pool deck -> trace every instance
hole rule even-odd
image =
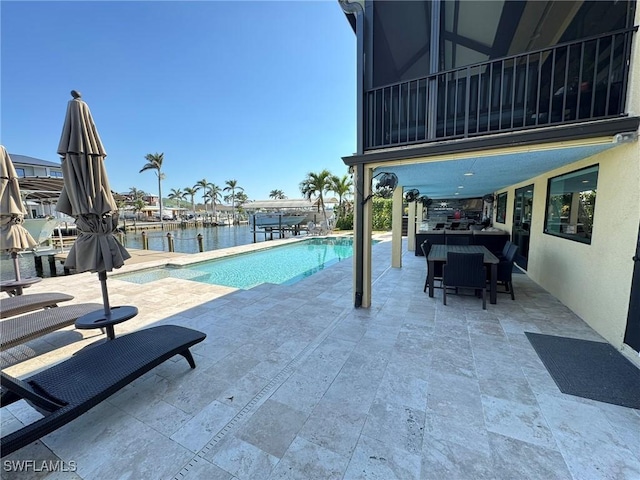
[[[77,419],[35,443],[3,459],[2,479],[287,479],[471,479],[562,479],[583,480],[640,478],[640,411],[561,394],[523,333],[527,331],[603,341],[601,337],[560,302],[523,275],[514,275],[516,301],[504,294],[484,312],[478,298],[452,295],[444,307],[440,289],[433,299],[424,294],[425,260],[404,249],[402,269],[390,268],[391,242],[382,242],[373,246],[373,307],[366,309],[352,308],[352,261],[340,262],[291,286],[263,285],[246,291],[170,278],[140,285],[108,278],[111,305],[136,305],[140,313],[134,319],[116,326],[116,335],[158,324],[177,324],[207,332],[207,339],[193,348],[197,368],[191,371],[181,356],[164,363]],[[103,336],[99,331],[79,331],[70,327],[2,353],[2,369],[19,377],[58,362]],[[72,303],[101,302],[100,285],[96,274],[85,273],[44,279],[27,293],[58,291],[75,295]],[[5,460],[61,460],[76,472],[16,472],[5,469]],[[1,409],[3,435],[40,416],[23,401]],[[188,262],[187,258],[172,257],[125,265],[118,273],[173,262]]]

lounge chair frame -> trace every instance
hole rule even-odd
[[[0,405],[4,406],[22,399],[26,400],[45,416],[41,419],[2,437],[0,448],[3,457],[35,441],[75,419],[139,377],[177,354],[184,356],[192,369],[196,366],[189,348],[205,339],[206,334],[182,326],[164,325],[137,331],[91,347],[77,353],[73,357],[22,380],[15,379],[1,372],[3,392],[0,398]]]

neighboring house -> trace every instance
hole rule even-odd
[[[60,162],[53,162],[23,155],[13,154],[9,154],[17,173],[21,190],[28,212],[28,217],[33,218],[49,215],[56,216],[62,216],[55,211],[55,206],[63,186],[63,176]]]
[[[355,210],[354,301],[357,308],[371,306],[370,252],[372,183],[384,172],[396,174],[399,186],[394,192],[394,216],[402,216],[403,190],[414,189],[435,200],[446,198],[494,198],[493,225],[509,232],[522,253],[518,261],[529,277],[560,300],[611,343],[637,361],[640,348],[640,147],[637,136],[640,122],[640,13],[635,0],[569,1],[463,1],[457,0],[401,1],[339,1],[356,35],[357,61],[357,152],[342,159],[353,170],[356,189]],[[401,267],[401,223],[394,219],[392,266]],[[416,203],[409,203],[408,249],[415,250]]]

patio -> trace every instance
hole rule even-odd
[[[2,478],[271,479],[579,479],[640,479],[640,458],[637,451],[640,411],[561,394],[523,333],[528,331],[595,340],[603,339],[563,305],[523,275],[514,275],[516,301],[503,294],[483,312],[478,298],[453,295],[443,307],[441,289],[433,299],[423,292],[426,260],[404,250],[402,269],[389,269],[391,242],[381,242],[373,247],[373,306],[369,309],[352,308],[352,261],[340,262],[292,286],[265,285],[245,292],[169,278],[140,286],[108,277],[111,305],[137,305],[140,315],[116,327],[116,335],[156,324],[178,324],[201,330],[209,336],[192,350],[198,367],[191,371],[180,356],[165,363],[82,416],[38,442],[3,459]],[[101,336],[100,332],[68,328],[2,353],[3,370],[18,377],[67,357]],[[87,273],[46,279],[28,289],[27,293],[58,291],[75,295],[74,303],[102,301],[98,276]],[[3,434],[39,415],[21,401],[2,410]],[[7,460],[61,460],[63,472],[9,472]],[[122,271],[141,267],[127,264]]]

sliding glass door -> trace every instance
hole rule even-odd
[[[518,253],[515,260],[518,265],[524,269],[527,269],[532,211],[534,186],[531,185],[515,190],[512,237],[512,242],[519,246]]]

